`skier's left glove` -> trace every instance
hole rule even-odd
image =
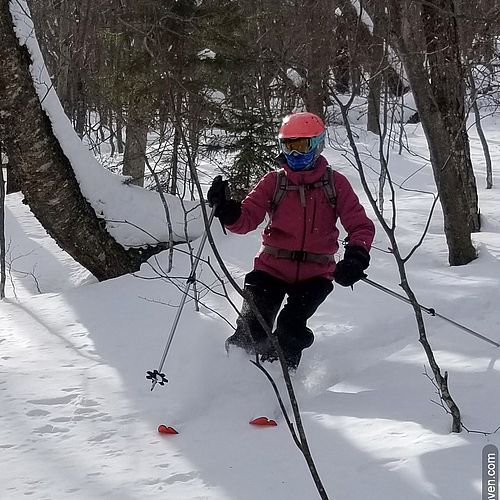
[[[345,250],[344,257],[342,260],[337,263],[334,272],[334,280],[340,285],[346,287],[351,286],[358,281],[366,277],[364,270],[369,266],[370,258],[369,253],[363,248],[359,246],[352,246],[348,245]]]
[[[241,202],[231,199],[229,189],[229,181],[225,179],[224,181],[220,175],[215,177],[207,194],[207,200],[210,207],[215,207],[214,215],[218,218],[224,226],[234,224],[239,218],[241,214]]]

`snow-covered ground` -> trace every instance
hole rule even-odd
[[[16,194],[7,196],[7,236],[11,269],[6,300],[0,304],[0,498],[16,500],[22,498],[59,499],[284,500],[307,500],[319,498],[307,468],[282,419],[277,428],[253,428],[247,422],[258,415],[278,416],[277,404],[267,379],[240,353],[225,354],[224,340],[233,330],[212,309],[234,324],[236,315],[225,299],[205,291],[201,313],[188,302],[164,367],[170,383],[151,392],[145,373],[158,365],[188,270],[188,260],[180,251],[175,254],[172,282],[156,278],[150,266],[145,265],[139,274],[99,283],[55,246]],[[481,497],[481,451],[487,443],[499,444],[500,434],[450,434],[450,416],[430,400],[436,400],[435,388],[424,374],[426,363],[409,306],[361,282],[352,290],[337,287],[310,322],[317,340],[305,353],[294,380],[311,449],[326,489],[334,500],[440,499],[470,500]],[[500,342],[500,173],[495,172],[495,190],[484,190],[484,169],[479,142],[472,134],[471,144],[479,186],[483,231],[473,236],[480,257],[468,266],[449,268],[439,211],[434,215],[427,238],[408,266],[410,278],[421,303]],[[500,427],[500,351],[441,320],[425,316],[428,334],[442,369],[449,372],[450,389],[462,411],[465,425],[472,430],[491,432]],[[399,182],[421,169],[403,184],[408,190],[398,190],[398,238],[407,251],[419,238],[433,198],[415,190],[434,191],[430,166],[415,155],[391,156],[392,176]],[[259,245],[259,232],[244,236],[224,235],[217,224],[213,227],[217,244],[230,269],[240,283]],[[368,277],[397,291],[397,276],[384,234],[378,230]],[[332,165],[347,175],[361,194],[357,174],[336,146],[325,151]],[[493,119],[487,123],[495,166],[500,163],[500,137]],[[413,150],[426,155],[420,127],[407,127]],[[358,142],[367,159],[377,145],[363,133]],[[199,280],[217,286],[209,266],[203,264]],[[180,434],[167,436],[156,433],[159,423],[175,427]],[[277,366],[270,369],[282,386]],[[234,292],[231,297],[239,305],[241,301]],[[375,187],[377,175],[369,174]]]

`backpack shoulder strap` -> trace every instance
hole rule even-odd
[[[324,191],[330,204],[334,207],[336,206],[336,194],[333,176],[333,169],[328,165],[322,178],[322,183]]]
[[[289,186],[287,177],[284,168],[277,171],[276,185],[275,190],[271,204],[271,213],[274,213],[279,204],[288,190],[299,190],[299,186]],[[308,189],[323,187],[326,196],[330,204],[334,207],[336,206],[336,193],[333,178],[333,169],[328,165],[320,181],[307,186]]]
[[[282,168],[277,171],[276,185],[275,190],[271,204],[271,211],[273,214],[276,209],[281,201],[287,190],[288,181],[286,175],[285,170]]]

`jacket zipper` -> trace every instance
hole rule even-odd
[[[304,205],[303,210],[303,231],[302,242],[300,250],[303,252],[304,250],[305,241],[306,237],[307,221],[307,216],[306,218],[307,212],[307,201]],[[299,273],[301,262],[297,260],[296,280],[294,281],[298,282],[299,280]]]

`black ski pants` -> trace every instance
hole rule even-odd
[[[322,277],[317,277],[291,284],[277,278],[263,271],[255,270],[246,275],[244,287],[268,325],[272,328],[276,319],[276,334],[280,345],[285,353],[298,354],[313,343],[314,338],[311,330],[307,328],[307,321],[315,312],[319,306],[333,289],[332,281]],[[237,328],[233,337],[240,340],[240,344],[247,343],[257,345],[267,339],[267,335],[252,310],[248,302],[244,300],[240,316],[237,321]],[[281,311],[279,310],[286,295],[287,300]]]

